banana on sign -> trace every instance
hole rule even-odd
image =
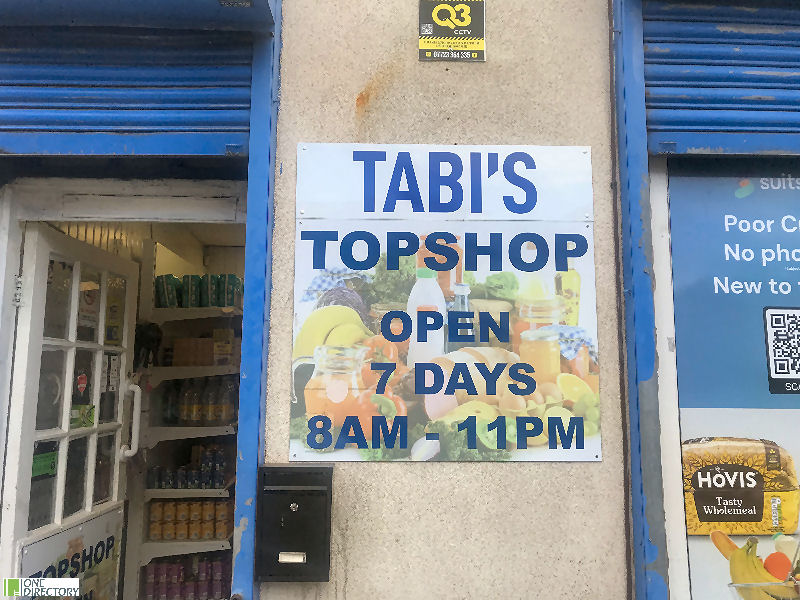
[[[485,25],[484,0],[420,0],[419,13],[419,59],[424,61],[437,60],[444,60],[466,62],[485,62]]]

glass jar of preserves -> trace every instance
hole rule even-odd
[[[565,303],[563,298],[559,296],[537,299],[521,299],[516,302],[516,308],[512,330],[512,348],[514,352],[520,354],[521,334],[525,331],[547,326],[560,324],[564,318]]]
[[[534,370],[533,377],[538,385],[547,382],[554,383],[561,372],[561,354],[558,331],[554,328],[537,328],[521,332],[520,360],[533,366]]]
[[[367,349],[363,347],[318,346],[314,353],[315,368],[311,377],[305,386],[304,393],[307,418],[322,415],[330,418],[334,426],[341,426],[345,417],[358,414],[358,397],[366,387],[361,377],[361,370]]]

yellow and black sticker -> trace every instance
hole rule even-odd
[[[419,60],[481,61],[485,61],[485,23],[484,0],[420,0],[419,13]]]

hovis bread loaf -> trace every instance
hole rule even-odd
[[[800,491],[792,458],[783,448],[768,440],[723,437],[710,437],[687,440],[682,445],[683,477],[687,531],[688,535],[704,535],[716,530],[738,535],[765,535],[777,533],[791,534],[797,530],[800,505]]]

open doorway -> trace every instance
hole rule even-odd
[[[15,558],[15,573],[20,576],[80,577],[82,595],[93,600],[118,597],[223,599],[230,596],[243,283],[245,229],[234,187],[229,197],[212,192],[212,199],[182,196],[180,210],[166,202],[163,211],[154,211],[171,193],[168,186],[157,195],[134,189],[128,181],[123,186],[140,205],[108,203],[108,186],[99,197],[95,183],[82,194],[73,194],[72,206],[51,206],[42,212],[42,194],[10,220],[17,226],[20,257],[19,303],[14,330],[1,543]],[[77,218],[75,214],[95,210],[91,218]],[[231,214],[218,221],[226,203]],[[41,219],[28,218],[37,209]]]

